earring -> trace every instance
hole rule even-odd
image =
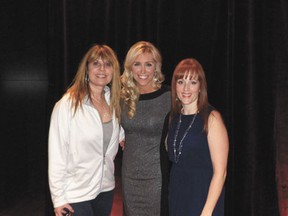
[[[157,71],[155,71],[154,74],[153,78],[154,82],[157,82],[158,80]]]
[[[85,73],[85,78],[84,79],[87,84],[89,81],[89,77],[87,73]]]

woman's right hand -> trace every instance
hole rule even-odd
[[[65,212],[66,214],[67,212],[65,210],[65,208],[69,210],[69,212],[73,212],[72,213],[74,212],[74,211],[72,207],[72,206],[67,203],[67,204],[60,206],[54,209],[55,215],[56,216],[61,216],[65,215],[66,216]],[[71,213],[70,213],[69,216],[72,215]]]

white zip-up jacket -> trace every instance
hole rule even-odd
[[[82,107],[79,107],[74,116],[74,109],[71,108],[71,102],[67,93],[55,105],[51,116],[49,134],[49,146],[48,150],[49,158],[49,167],[48,171],[49,177],[49,185],[54,208],[69,203],[75,203],[94,199],[99,193],[112,190],[115,186],[114,169],[114,160],[118,150],[119,142],[124,139],[124,132],[117,120],[114,112],[112,117],[113,127],[113,132],[105,155],[103,155],[103,132],[101,120],[98,111],[92,105],[90,100],[86,97],[83,102]],[[108,87],[105,87],[105,97],[107,102],[110,103],[110,91]]]

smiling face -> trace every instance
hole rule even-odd
[[[190,71],[186,71],[183,77],[176,80],[176,93],[178,98],[181,102],[182,105],[185,111],[185,109],[193,110],[197,111],[197,106],[199,93],[200,87],[200,83],[197,76],[192,74]]]
[[[104,61],[100,58],[90,62],[89,63],[87,68],[88,70],[89,83],[90,87],[103,87],[107,85],[107,84],[111,82],[113,74],[113,68],[112,63],[108,61]]]
[[[201,112],[207,108],[208,104],[207,88],[207,84],[204,71],[201,64],[197,60],[193,58],[187,58],[180,61],[175,68],[172,79],[171,86],[172,111],[173,116],[180,113],[185,110],[185,114],[192,114],[196,112]]]
[[[139,89],[140,93],[147,93],[151,92],[155,90],[153,86],[153,79],[155,72],[156,65],[151,53],[147,52],[146,52],[137,56],[135,60],[132,65],[132,71],[133,77],[136,82],[136,84]]]

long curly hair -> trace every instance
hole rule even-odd
[[[145,41],[139,41],[132,46],[129,50],[126,56],[124,63],[124,71],[121,77],[122,88],[121,91],[121,98],[123,99],[124,103],[127,107],[127,115],[130,119],[134,117],[136,113],[136,108],[140,93],[135,80],[133,77],[132,68],[133,63],[134,63],[136,58],[141,54],[146,53],[150,53],[152,56],[156,66],[155,72],[153,80],[153,87],[156,89],[160,89],[163,81],[164,81],[164,76],[161,70],[162,66],[162,59],[161,55],[159,51],[152,43]]]
[[[111,83],[109,84],[111,89],[110,100],[110,109],[115,111],[116,118],[120,121],[121,112],[120,99],[121,83],[120,78],[120,68],[118,59],[114,51],[108,45],[103,45],[95,44],[88,50],[82,59],[80,63],[76,74],[71,85],[68,89],[66,93],[69,93],[73,108],[75,113],[78,108],[82,107],[82,103],[85,96],[91,98],[90,93],[91,91],[89,86],[89,82],[87,79],[87,72],[88,64],[100,58],[105,61],[111,62],[113,69],[113,74]]]

